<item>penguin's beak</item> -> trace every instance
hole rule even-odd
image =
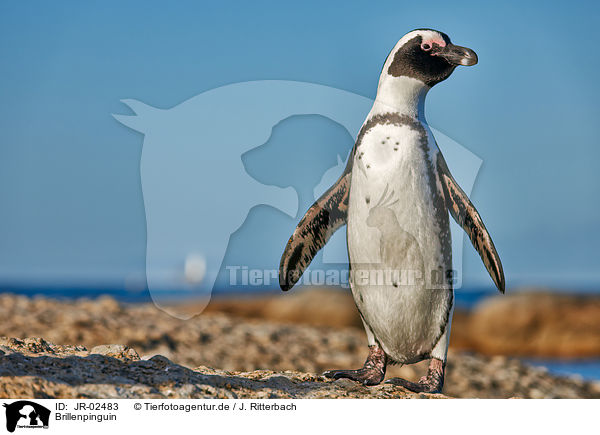
[[[461,65],[466,66],[471,66],[477,64],[478,60],[477,54],[472,50],[468,48],[455,45],[450,43],[434,54],[443,58],[451,64],[457,66]]]

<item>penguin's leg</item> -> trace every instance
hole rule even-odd
[[[442,336],[434,348],[431,353],[431,358],[427,373],[416,383],[405,380],[401,378],[392,378],[385,382],[387,383],[400,386],[414,392],[441,393],[444,382],[445,368],[447,356],[447,352],[449,341],[453,309],[452,307],[449,317],[448,323]]]
[[[324,376],[333,379],[347,378],[356,381],[363,383],[365,385],[377,385],[384,379],[386,370],[387,360],[386,354],[380,346],[376,345],[369,345],[369,354],[362,368],[355,370],[331,370],[323,373]]]
[[[348,378],[362,383],[366,385],[376,385],[382,382],[385,376],[387,361],[387,356],[375,339],[374,335],[369,327],[366,323],[361,314],[361,317],[367,336],[369,347],[369,354],[362,368],[355,370],[334,370],[326,371],[323,375],[332,379]]]
[[[427,374],[420,379],[417,383],[408,381],[401,378],[393,378],[386,381],[386,384],[391,384],[403,387],[414,392],[437,393],[441,392],[444,383],[445,361],[437,358],[431,358]]]

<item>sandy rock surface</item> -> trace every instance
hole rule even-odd
[[[471,312],[457,310],[454,315],[450,346],[455,349],[468,350],[488,355],[514,355],[534,357],[600,357],[600,297],[596,295],[563,294],[531,289],[515,290],[509,289],[506,295],[494,295],[476,306]],[[287,294],[258,298],[236,299],[213,299],[204,312],[222,312],[241,317],[325,326],[362,328],[362,324],[349,291],[326,289],[310,289]],[[189,306],[185,309],[193,311],[195,306]]]
[[[555,294],[540,292],[524,292],[505,297],[500,297],[481,302],[469,317],[466,326],[469,332],[466,343],[462,343],[464,348],[470,348],[486,354],[505,354],[531,356],[560,357],[600,357],[600,297],[594,296]]]
[[[228,398],[445,398],[440,394],[416,394],[391,385],[366,387],[352,381],[342,380],[331,382],[320,376],[291,371],[277,372],[266,370],[247,372],[231,372],[202,367],[190,369],[174,363],[163,356],[157,355],[143,361],[134,350],[124,345],[102,345],[89,350],[82,346],[63,346],[50,343],[40,338],[17,339],[2,337],[0,341],[0,397],[7,398]]]
[[[43,340],[3,341],[0,358],[0,395],[16,394],[39,397],[118,397],[208,397],[203,385],[211,386],[211,397],[226,397],[230,393],[240,397],[329,397],[419,397],[393,386],[363,387],[349,381],[326,382],[318,375],[327,369],[360,367],[366,355],[366,340],[363,331],[354,327],[339,328],[240,318],[230,314],[214,312],[204,313],[189,320],[182,320],[169,316],[151,304],[123,305],[110,298],[64,302],[49,299],[2,295],[0,299],[0,335],[11,337],[43,337]],[[558,397],[573,398],[600,397],[600,385],[574,378],[555,377],[512,358],[450,352],[444,394],[453,397],[505,398],[512,397]],[[415,381],[424,373],[426,366],[422,364],[389,368],[387,378],[399,376]],[[287,377],[291,380],[290,389],[263,389],[267,378],[278,382]],[[173,366],[166,371],[154,373],[156,360]]]

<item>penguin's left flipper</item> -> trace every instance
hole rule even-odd
[[[323,247],[338,228],[346,224],[350,185],[350,172],[346,171],[331,188],[330,188],[311,206],[297,226],[294,232],[288,241],[281,258],[279,272],[279,282],[282,290],[287,291],[294,286],[319,250]]]
[[[468,197],[452,176],[441,153],[439,153],[437,164],[440,179],[444,190],[446,201],[446,205],[453,217],[468,235],[474,247],[478,252],[485,266],[500,292],[504,294],[505,288],[505,279],[502,264],[493,242],[478,212]]]

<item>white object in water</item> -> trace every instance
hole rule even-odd
[[[197,284],[201,283],[204,278],[206,274],[207,267],[205,258],[198,254],[190,254],[186,259],[184,268],[184,272],[185,280],[189,283],[193,284]]]

